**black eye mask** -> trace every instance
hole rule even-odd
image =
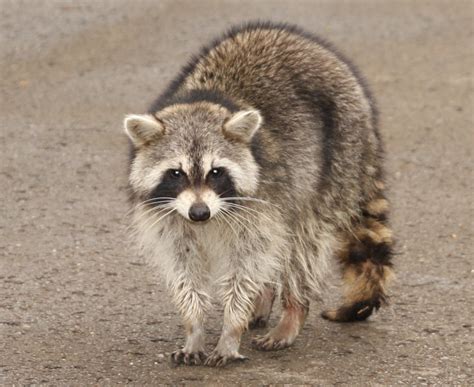
[[[218,196],[222,198],[231,197],[235,197],[237,194],[234,183],[231,177],[228,172],[226,168],[213,168],[208,174],[206,178],[206,183]]]
[[[162,180],[149,195],[149,199],[156,198],[175,198],[182,192],[187,188],[190,187],[190,182],[188,177],[183,171],[179,170],[173,170],[171,169],[166,171],[164,175]]]

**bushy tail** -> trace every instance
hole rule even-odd
[[[389,204],[380,190],[376,197],[363,206],[363,219],[356,224],[351,235],[348,235],[344,245],[338,257],[342,265],[344,282],[346,286],[345,302],[337,309],[324,311],[321,316],[328,320],[341,322],[360,321],[364,320],[370,316],[374,310],[387,303],[386,286],[393,274],[391,261],[393,245],[392,233],[387,223]]]

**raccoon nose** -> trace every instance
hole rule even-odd
[[[196,221],[204,221],[209,219],[210,217],[210,210],[208,206],[204,203],[195,203],[190,207],[189,212],[189,216],[191,220]]]

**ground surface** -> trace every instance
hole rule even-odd
[[[472,203],[473,95],[473,2],[453,1],[356,1],[121,1],[0,1],[1,60],[0,189],[0,384],[21,383],[75,384],[108,383],[208,382],[353,384],[473,384],[473,207]],[[320,320],[318,312],[322,306],[315,303],[305,329],[293,348],[275,353],[260,353],[249,348],[250,333],[245,336],[242,351],[251,361],[223,369],[170,367],[166,356],[183,342],[182,327],[162,285],[136,255],[126,238],[126,140],[120,128],[124,113],[142,112],[194,50],[232,23],[255,18],[291,21],[329,38],[360,66],[370,82],[379,102],[388,156],[394,228],[399,240],[397,264],[398,280],[392,291],[392,305],[366,323],[339,325]],[[216,343],[220,320],[217,311],[209,321],[209,344]]]

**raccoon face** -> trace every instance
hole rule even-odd
[[[142,204],[176,211],[190,221],[202,222],[212,218],[238,197],[252,195],[256,191],[258,184],[258,167],[250,151],[250,141],[262,123],[262,117],[257,110],[245,110],[233,113],[221,106],[212,103],[200,102],[198,103],[172,105],[153,115],[131,115],[126,117],[124,124],[125,130],[135,149],[135,155],[131,165],[129,181],[135,198]]]

